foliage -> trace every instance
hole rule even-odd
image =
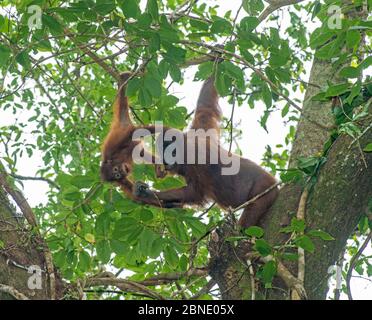
[[[220,209],[214,207],[203,215],[194,209],[162,210],[137,204],[126,198],[111,185],[102,183],[99,176],[100,144],[108,131],[111,118],[111,105],[116,92],[116,84],[112,74],[102,69],[102,64],[117,72],[127,70],[145,72],[129,81],[128,88],[134,119],[138,123],[150,123],[163,119],[165,125],[182,129],[188,125],[187,110],[172,92],[172,83],[183,83],[184,69],[194,64],[198,58],[203,57],[195,73],[195,80],[204,79],[215,72],[218,92],[243,108],[255,108],[262,116],[260,124],[266,130],[271,113],[279,110],[284,121],[290,123],[288,136],[282,144],[268,148],[262,163],[274,172],[285,170],[288,160],[288,150],[295,134],[295,124],[300,114],[293,105],[309,84],[303,81],[306,63],[313,58],[313,49],[321,47],[317,59],[332,59],[335,68],[349,61],[340,73],[344,78],[344,83],[331,83],[314,98],[324,102],[338,96],[344,106],[334,110],[338,133],[353,130],[358,137],[357,123],[350,113],[364,101],[366,89],[371,94],[370,78],[361,78],[362,73],[371,65],[371,57],[360,60],[361,31],[371,33],[371,21],[349,17],[343,18],[342,29],[328,29],[326,12],[329,5],[341,1],[324,1],[306,2],[284,9],[290,22],[286,25],[277,10],[264,25],[259,18],[266,4],[262,0],[242,1],[240,15],[231,11],[221,12],[216,1],[147,0],[90,0],[86,1],[6,0],[0,4],[0,111],[14,113],[19,121],[0,127],[1,157],[10,172],[16,173],[20,158],[41,155],[41,168],[33,174],[55,181],[59,189],[51,185],[47,203],[34,208],[43,234],[53,254],[54,260],[64,279],[75,281],[96,273],[103,268],[125,270],[132,280],[142,280],[159,273],[185,272],[190,268],[205,266],[208,256],[206,233],[224,217]],[[152,182],[157,189],[166,189],[178,186],[184,182],[176,176],[156,181],[153,167],[135,166],[134,178]],[[297,170],[282,175],[283,182],[315,174],[324,158],[304,159]],[[310,236],[330,240],[328,235],[319,231],[311,231],[294,240],[294,244],[311,252],[313,248]],[[259,229],[249,229],[246,237],[256,237],[256,250],[263,255],[271,253],[272,249],[264,240]],[[32,28],[28,24],[33,15],[27,10],[31,4],[42,8],[41,28]],[[191,284],[185,279],[180,280],[179,285],[188,284],[185,294],[190,297],[208,282],[202,277]],[[207,58],[216,43],[224,43],[223,62],[217,65]],[[260,276],[268,285],[276,269],[275,264],[270,263],[261,268]],[[162,295],[169,296],[178,289],[173,283],[156,288]],[[320,26],[313,32],[307,29],[303,19],[316,21]],[[300,223],[294,219],[286,232],[296,232]],[[231,122],[223,136],[229,141],[233,126]],[[85,50],[95,54],[102,63],[98,64]],[[362,147],[366,153],[372,151],[369,144]],[[354,1],[354,6],[360,6],[362,1]],[[348,51],[339,50],[345,43]]]

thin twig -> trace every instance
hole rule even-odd
[[[280,88],[269,79],[261,70],[257,68],[245,59],[239,55],[229,51],[225,50],[218,46],[210,45],[201,41],[180,40],[180,42],[186,45],[188,44],[195,46],[203,47],[216,52],[225,54],[230,56],[236,59],[249,68],[265,82],[270,86],[271,90],[289,103],[293,107],[300,112],[303,118],[322,129],[322,130],[329,131],[333,129],[333,126],[329,127],[319,123],[302,112],[302,108],[285,94],[281,92]],[[223,57],[219,57],[223,59]]]
[[[202,288],[194,295],[189,299],[191,300],[195,300],[199,298],[201,296],[205,294],[208,294],[211,289],[216,285],[216,281],[212,279]]]
[[[26,176],[22,176],[17,174],[9,173],[9,175],[16,179],[21,180],[26,180],[39,181],[43,181],[51,185],[57,189],[60,190],[60,188],[55,182],[50,179],[42,177],[36,177]]]
[[[260,198],[268,193],[272,190],[276,188],[277,187],[282,184],[282,182],[278,182],[276,183],[265,190],[251,199],[244,203],[234,209],[231,210],[231,213],[234,213],[243,208],[244,208],[253,203]]]
[[[367,236],[363,243],[355,255],[351,258],[350,263],[350,264],[346,277],[346,286],[348,298],[349,300],[353,300],[350,283],[350,281],[352,277],[352,273],[358,261],[358,260],[367,246],[372,237],[372,229],[369,234]]]

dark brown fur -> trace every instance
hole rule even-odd
[[[151,134],[155,134],[155,127],[151,125],[145,126],[134,126],[129,115],[129,110],[128,99],[125,95],[126,84],[132,74],[126,72],[121,75],[121,79],[117,96],[114,103],[113,110],[113,119],[110,130],[102,146],[102,152],[101,175],[102,180],[109,182],[113,182],[119,185],[124,192],[132,199],[138,201],[142,200],[134,194],[134,188],[133,184],[128,178],[132,170],[133,161],[132,156],[133,149],[142,142],[132,140],[132,136],[135,130],[139,128],[147,129]],[[156,165],[156,173],[158,177],[163,177],[165,174],[162,166]],[[158,201],[153,201],[146,199],[149,204],[159,205]],[[151,155],[153,163],[156,158]]]
[[[223,208],[235,208],[264,191],[276,183],[276,179],[259,166],[251,161],[230,153],[219,145],[219,123],[221,119],[221,112],[218,102],[218,95],[214,85],[214,80],[211,78],[206,80],[201,90],[191,129],[217,129],[217,136],[204,141],[207,147],[207,155],[212,151],[218,151],[226,156],[234,157],[240,164],[240,171],[234,175],[221,175],[221,169],[228,166],[223,164],[220,158],[217,164],[211,164],[207,156],[206,164],[166,164],[166,168],[172,173],[185,177],[187,185],[181,188],[158,192],[150,190],[147,185],[139,182],[134,185],[124,177],[116,180],[127,194],[133,199],[147,204],[169,208],[187,205],[203,205],[209,201],[214,201]],[[129,121],[128,108],[126,98],[118,94],[126,102],[122,105],[126,108],[124,113],[116,113],[110,133],[104,144],[103,150],[110,153],[114,150],[114,154],[109,157],[116,165],[122,161],[128,163],[131,154],[133,141],[129,140],[134,127]],[[276,199],[278,192],[276,187],[268,193],[257,200],[252,204],[245,208],[239,221],[240,225],[245,228],[256,224]],[[195,142],[190,139],[190,134],[184,132],[185,142],[185,155],[189,148],[199,147],[200,141]],[[110,181],[106,173],[103,178]],[[121,105],[120,101],[115,105]],[[112,147],[112,139],[114,142]]]

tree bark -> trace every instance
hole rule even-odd
[[[305,273],[305,289],[309,299],[325,299],[328,289],[328,267],[333,265],[342,252],[348,238],[357,225],[360,218],[367,208],[368,201],[372,196],[372,185],[370,181],[372,174],[372,153],[363,153],[361,149],[372,140],[372,132],[371,127],[357,142],[345,135],[340,136],[332,146],[329,152],[326,163],[321,170],[316,184],[310,193],[307,203],[305,218],[307,229],[320,229],[332,235],[336,239],[332,241],[314,240],[315,250],[313,254],[306,254]],[[314,86],[309,85],[304,98],[302,113],[297,127],[295,139],[290,156],[289,168],[295,167],[298,157],[307,157],[321,154],[325,143],[329,137],[329,132],[324,130],[305,119],[304,115],[326,127],[332,127],[333,119],[330,102],[321,103],[316,101],[310,99],[321,90]],[[237,284],[227,291],[221,290],[223,299],[229,299],[236,298],[243,299],[252,297],[251,287],[238,285],[239,283],[251,283],[249,274],[246,270],[242,271],[241,265],[245,260],[244,255],[231,254],[236,248],[225,242],[225,238],[232,235],[232,231],[223,227],[218,238],[218,244],[212,244],[221,250],[211,250],[211,276],[221,288],[226,288],[226,275],[233,275]],[[295,216],[303,189],[303,185],[291,183],[283,187],[276,202],[260,223],[265,232],[265,239],[272,244],[281,244],[287,239],[286,235],[278,231],[290,220],[290,216]],[[315,58],[311,69],[309,83],[315,83],[321,87],[326,85],[328,81],[336,84],[341,80],[337,73],[332,66],[331,61],[319,60]],[[283,281],[277,277],[273,282],[273,286],[278,289],[266,290],[260,287],[256,288],[256,298],[277,299],[290,299],[289,292]],[[372,119],[372,110],[369,115],[360,125],[363,130],[369,127]],[[286,263],[286,267],[297,277],[297,263]],[[337,70],[341,70],[343,66],[339,66]],[[259,269],[256,262],[255,270]]]
[[[13,288],[30,299],[49,299],[50,296],[45,272],[42,272],[41,283],[41,289],[34,288],[32,279],[33,273],[29,273],[27,269],[31,266],[37,266],[45,271],[44,257],[42,249],[38,249],[42,246],[35,235],[31,231],[26,229],[26,225],[22,216],[17,216],[15,207],[10,202],[4,190],[0,186],[0,284]],[[15,297],[0,290],[0,300],[16,299]]]

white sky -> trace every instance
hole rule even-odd
[[[242,137],[239,142],[239,146],[243,153],[243,156],[260,164],[266,145],[270,145],[275,150],[275,145],[280,144],[284,144],[284,139],[288,131],[288,125],[284,124],[280,111],[271,114],[267,123],[268,133],[260,126],[259,121],[265,109],[264,105],[259,102],[253,111],[247,103],[239,107],[237,105],[234,116],[234,124],[239,124],[239,127],[242,131]],[[202,83],[192,81],[196,68],[196,66],[185,71],[185,81],[183,85],[177,85],[172,86],[171,93],[181,99],[179,105],[186,106],[189,112],[193,110],[196,103],[196,99]],[[45,182],[31,181],[23,181],[24,187],[23,191],[30,204],[36,206],[47,201],[46,194],[48,190],[48,186]],[[34,176],[36,171],[43,166],[41,152],[36,152],[31,159],[24,155],[18,162],[17,167],[20,175],[30,176]],[[352,290],[354,299],[372,299],[372,282],[357,278],[352,278]],[[9,110],[4,112],[2,109],[0,120],[0,126],[8,125],[16,123],[17,119],[22,118],[26,119],[31,116],[32,112],[28,111],[24,111],[20,114],[13,115]],[[231,10],[233,17],[242,0],[221,1],[209,1],[212,3],[220,3],[219,13]],[[226,99],[220,99],[220,105],[225,117],[230,118],[231,106],[227,103]],[[306,72],[310,71],[311,63],[306,63]],[[289,18],[282,25],[284,31],[288,24]],[[28,142],[33,143],[35,139],[30,134]],[[370,246],[364,254],[372,254],[372,250]],[[296,93],[296,98],[301,99],[303,96]],[[306,81],[308,78],[308,74],[301,78]],[[241,16],[245,15],[244,10],[241,10]],[[3,153],[3,147],[0,145],[0,152]],[[310,28],[314,28],[315,24],[311,24]],[[341,298],[346,299],[345,294]]]

